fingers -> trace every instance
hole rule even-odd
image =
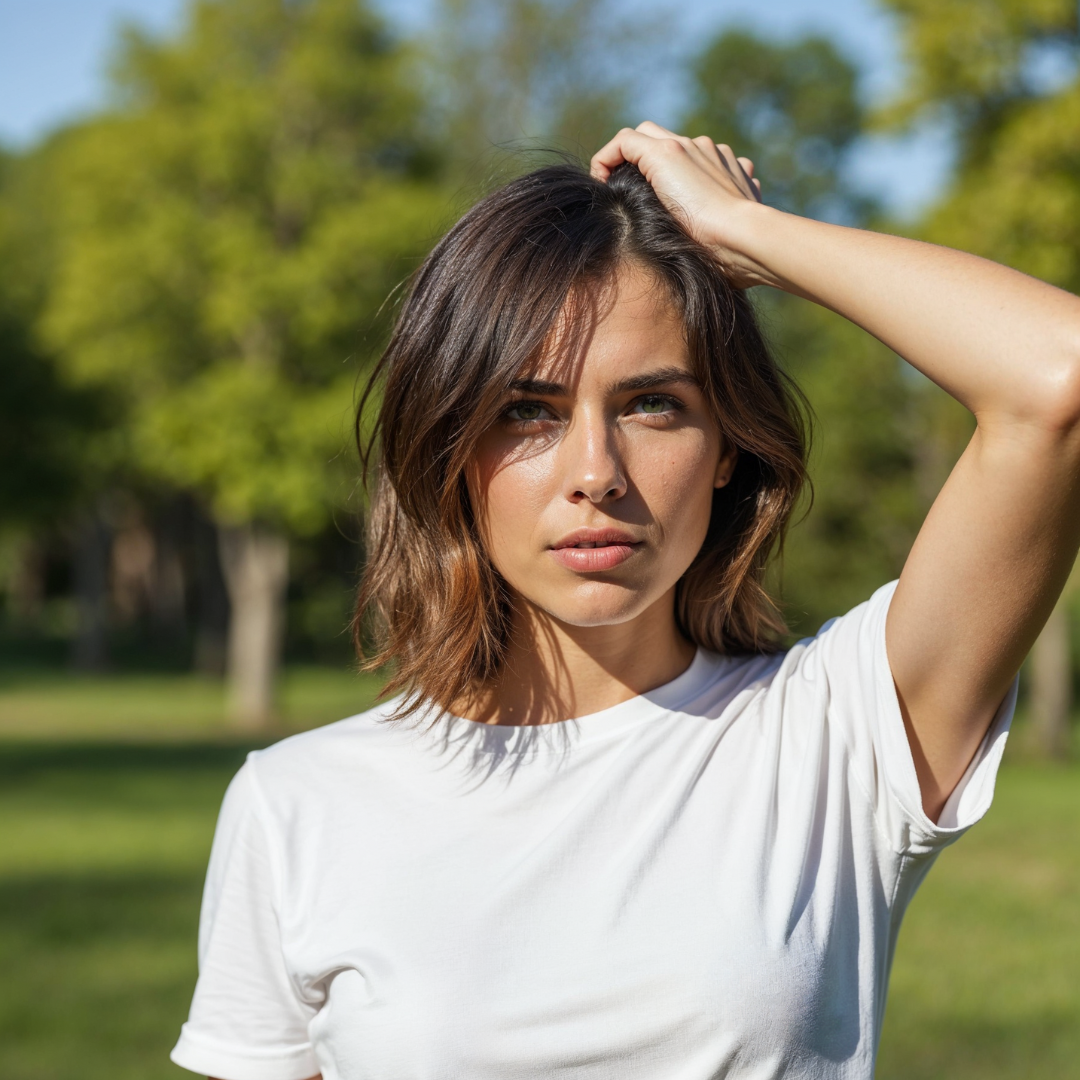
[[[649,135],[655,138],[681,138],[676,133],[651,121],[644,121],[636,127],[636,131]]]
[[[600,180],[606,181],[617,166],[625,162],[637,164],[649,145],[656,141],[648,135],[629,128],[624,128],[592,157],[590,165],[591,175]]]
[[[753,178],[754,166],[752,160],[746,157],[736,157],[728,144],[718,144],[717,149],[728,167],[735,182],[745,194],[759,202],[761,201],[761,183]]]
[[[681,148],[693,157],[701,154],[707,162],[726,171],[739,189],[749,197],[761,202],[761,184],[754,177],[754,163],[747,157],[736,157],[729,145],[714,143],[709,136],[700,136],[692,139],[678,134],[652,121],[643,121],[634,129],[624,128],[591,158],[590,171],[594,177],[605,182],[618,165],[627,162],[640,166],[643,157],[659,142],[665,143],[664,151]]]
[[[760,180],[754,178],[754,164],[752,160],[746,157],[739,156],[737,160],[742,169],[749,181],[751,190],[758,202],[762,201]]]
[[[733,177],[738,178],[745,175],[741,164],[729,145],[725,144],[717,144],[717,150]]]
[[[659,141],[673,140],[685,145],[689,145],[689,140],[651,121],[644,121],[634,129],[624,128],[592,157],[589,170],[595,178],[606,181],[613,169],[624,162],[628,162],[638,165],[642,156],[650,146]]]
[[[695,145],[702,147],[706,145],[715,154],[715,145],[706,137],[692,140],[676,133],[652,121],[643,121],[634,129],[624,128],[591,159],[590,171],[594,177],[606,181],[613,169],[624,162],[638,164],[642,155],[649,146],[657,141],[673,140],[685,148]]]

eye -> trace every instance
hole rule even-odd
[[[551,414],[542,403],[533,401],[519,401],[505,410],[504,417],[509,420],[527,424],[538,422],[547,419],[551,419]]]
[[[638,398],[633,404],[631,411],[647,415],[662,415],[669,412],[680,411],[684,409],[683,403],[667,395],[653,394]]]

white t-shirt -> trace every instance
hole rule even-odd
[[[987,811],[1015,699],[1015,684],[937,826],[925,816],[885,651],[885,621],[893,585],[778,657],[725,658],[701,650],[685,673],[654,691],[578,720],[538,727],[489,726],[443,717],[428,731],[380,722],[389,705],[251,753],[226,794],[208,870],[199,937],[200,973],[192,1008],[171,1058],[188,1069],[228,1080],[299,1080],[320,1072],[326,1080],[674,1080],[871,1077],[900,917],[937,853]]]

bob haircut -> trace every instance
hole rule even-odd
[[[786,628],[762,581],[770,554],[781,545],[787,522],[806,477],[806,430],[802,395],[772,359],[745,293],[733,287],[717,258],[688,234],[633,165],[623,164],[603,183],[575,164],[544,167],[514,180],[477,203],[440,241],[415,274],[392,335],[359,405],[356,434],[370,497],[367,551],[353,622],[354,641],[365,670],[393,664],[386,693],[406,692],[394,718],[403,718],[430,703],[447,710],[488,686],[504,664],[511,633],[511,589],[485,554],[466,484],[466,468],[479,438],[501,413],[513,380],[549,348],[560,316],[607,289],[619,265],[632,261],[650,270],[682,319],[691,365],[723,437],[740,451],[730,483],[714,492],[710,524],[702,548],[677,585],[676,616],[681,633],[698,646],[724,653],[775,652]],[[381,406],[367,439],[360,419],[367,401],[381,390]],[[366,658],[361,637],[372,616],[376,647]]]

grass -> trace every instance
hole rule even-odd
[[[0,684],[0,981],[0,1077],[7,1080],[174,1080],[190,1075],[170,1064],[166,1057],[188,1008],[195,975],[195,938],[203,873],[220,798],[246,750],[222,721],[220,692],[195,680],[163,677],[101,680],[15,680]],[[897,953],[878,1074],[879,1080],[995,1080],[1034,1076],[1080,1080],[1080,767],[1052,768],[1012,759],[1002,770],[995,807],[985,822],[942,856],[908,914]],[[290,674],[282,730],[353,713],[372,700],[373,683],[311,669]]]
[[[5,744],[0,752],[0,971],[0,1075],[7,1080],[148,1080],[186,1075],[165,1057],[186,1010],[195,974],[193,947],[201,885],[218,803],[230,776],[243,758],[242,748],[226,746],[149,747]]]
[[[984,822],[942,855],[912,905],[902,930],[893,974],[878,1073],[879,1080],[1008,1080],[1033,1077],[1080,1078],[1080,769],[1007,762],[1000,775],[995,806]]]
[[[19,671],[0,671],[0,740],[87,740],[169,741],[237,738],[238,733],[226,720],[224,685],[219,681],[191,674],[79,675],[47,669]],[[319,725],[365,710],[374,702],[381,684],[377,676],[356,674],[344,668],[294,667],[285,670],[280,686],[277,724],[270,734],[277,736]]]

